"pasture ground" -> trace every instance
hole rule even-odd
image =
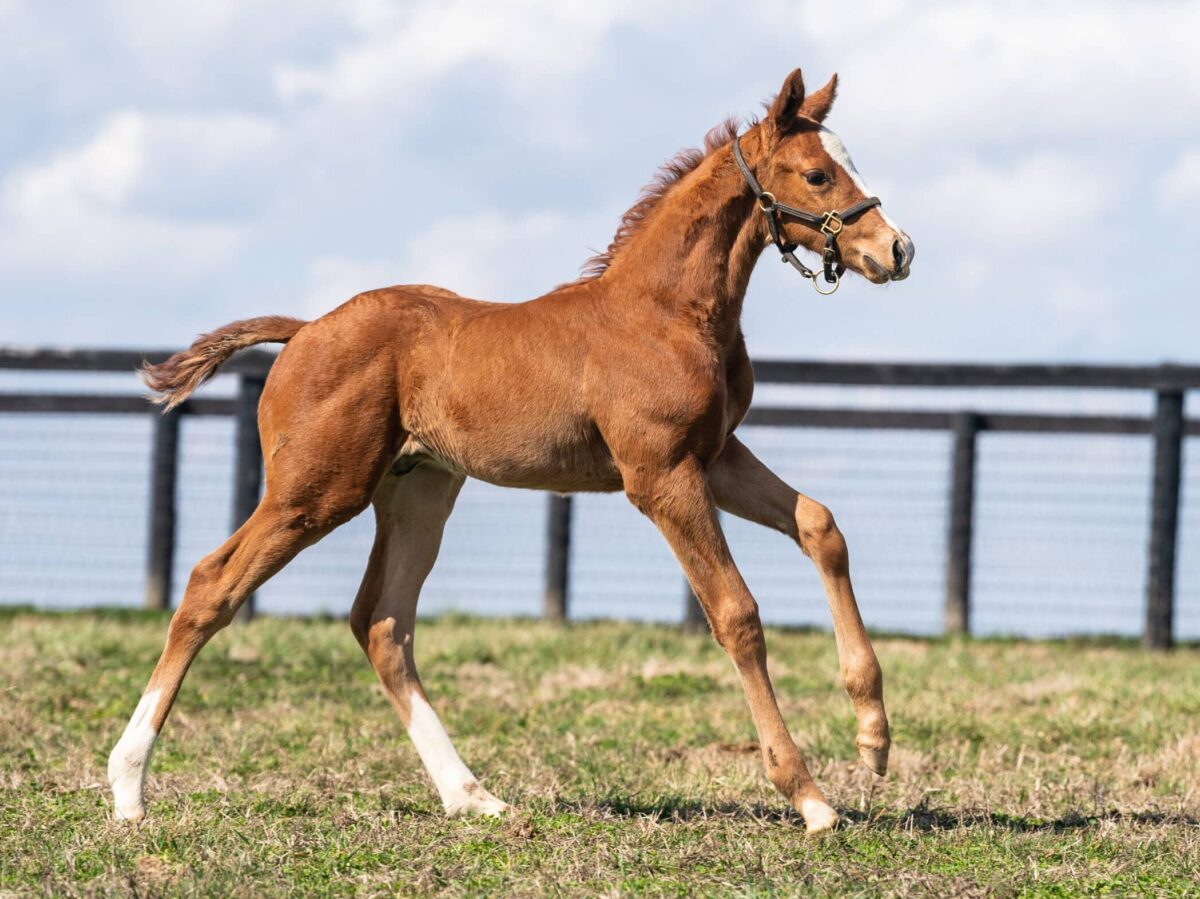
[[[134,706],[161,646],[167,618],[152,614],[41,614],[9,611],[0,615],[0,895],[613,895],[1185,895],[1200,892],[1200,653],[1194,647],[1155,657],[1120,642],[933,641],[879,637],[895,743],[889,778],[879,781],[855,762],[853,716],[840,687],[831,635],[773,630],[768,636],[775,682],[785,713],[815,773],[847,823],[837,834],[811,839],[760,773],[752,726],[731,667],[709,638],[660,627],[598,622],[559,629],[541,622],[443,618],[422,623],[416,648],[425,684],[464,757],[490,789],[522,810],[504,820],[446,820],[411,747],[344,622],[265,619],[221,633],[195,664],[154,758],[147,822],[133,830],[110,821],[104,758]]]

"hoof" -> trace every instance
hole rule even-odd
[[[886,775],[888,767],[889,748],[875,749],[860,745],[858,749],[860,757],[864,765],[875,774],[881,777]]]
[[[835,810],[822,800],[814,799],[806,799],[801,804],[801,813],[804,818],[807,834],[813,834],[830,831],[836,828],[839,823],[839,818]]]
[[[490,793],[479,784],[469,784],[462,794],[446,802],[445,809],[447,817],[455,817],[473,815],[496,817],[511,811],[512,807]]]
[[[135,824],[141,821],[145,816],[145,808],[143,804],[123,803],[118,801],[114,807],[114,818],[119,822],[127,824]]]

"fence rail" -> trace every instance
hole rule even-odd
[[[1151,435],[1154,444],[1150,517],[1144,643],[1155,650],[1169,647],[1172,641],[1183,444],[1187,437],[1200,435],[1200,421],[1184,419],[1185,391],[1200,388],[1200,366],[1168,365],[1145,367],[1099,366],[806,362],[763,360],[754,363],[757,382],[766,384],[946,388],[1074,388],[1154,392],[1156,402],[1153,417],[989,412],[983,409],[923,410],[848,408],[754,407],[746,417],[745,425],[785,428],[908,430],[946,432],[952,436],[945,581],[944,627],[951,633],[969,633],[977,443],[982,432],[1132,435]],[[275,355],[254,349],[234,357],[223,371],[240,376],[238,393],[232,398],[193,398],[154,421],[150,475],[150,518],[146,570],[146,605],[166,609],[171,603],[180,425],[182,416],[225,416],[234,418],[235,446],[231,524],[236,530],[255,509],[261,489],[261,456],[256,419],[258,403]],[[0,369],[67,372],[130,372],[145,361],[165,360],[170,351],[0,349]],[[570,613],[569,584],[572,508],[570,497],[548,497],[544,611],[547,617],[566,620]],[[59,414],[152,414],[159,410],[139,396],[117,395],[0,393],[0,413]],[[685,622],[699,621],[695,597],[685,586]],[[244,606],[246,616],[253,614],[253,597]]]

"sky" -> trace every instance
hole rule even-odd
[[[413,2],[268,0],[62,4],[0,0],[0,344],[169,347],[235,318],[271,313],[316,317],[358,292],[387,284],[429,282],[488,299],[522,300],[573,278],[586,257],[607,244],[619,218],[660,163],[728,115],[754,116],[797,65],[813,90],[839,72],[841,95],[829,119],[888,212],[916,241],[912,278],[883,288],[853,278],[833,298],[823,298],[766,252],[749,288],[744,325],[752,356],[794,358],[1199,362],[1196,268],[1200,190],[1200,2],[810,2],[675,0],[417,0]]]

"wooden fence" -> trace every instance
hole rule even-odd
[[[753,364],[759,384],[953,388],[1071,388],[1154,392],[1156,401],[1153,417],[1009,413],[992,413],[977,409],[943,411],[793,407],[754,407],[744,423],[769,427],[939,431],[952,433],[945,587],[945,628],[948,633],[969,633],[977,437],[983,431],[1070,434],[1152,435],[1154,444],[1147,572],[1144,644],[1153,649],[1168,648],[1172,640],[1183,440],[1200,434],[1200,421],[1184,419],[1185,391],[1200,388],[1200,367],[1169,365],[1155,367],[804,362],[764,360]],[[154,421],[147,557],[146,604],[157,609],[170,607],[175,540],[179,424],[181,415],[233,416],[236,446],[231,528],[239,527],[256,507],[261,487],[261,457],[256,420],[257,406],[274,354],[254,349],[234,357],[222,370],[240,377],[236,397],[219,399],[195,397]],[[0,369],[70,372],[130,372],[145,360],[160,361],[170,353],[105,350],[0,349]],[[570,497],[549,496],[544,604],[546,617],[563,620],[569,617],[569,571],[572,513]],[[11,394],[0,394],[0,413],[84,413],[153,414],[159,410],[137,395]],[[691,624],[701,620],[693,595],[684,618]],[[244,605],[244,615],[253,615],[253,597]]]

